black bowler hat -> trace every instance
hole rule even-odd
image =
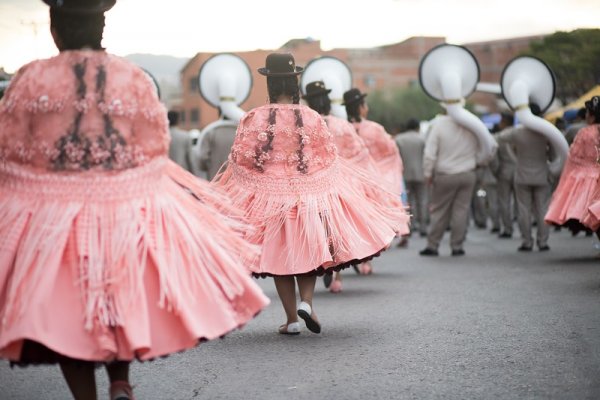
[[[306,87],[306,95],[302,97],[305,99],[329,94],[331,91],[331,89],[327,89],[323,81],[313,81],[315,82],[310,82]]]
[[[600,117],[600,96],[593,96],[592,98],[584,103],[585,104],[585,108],[589,111],[589,113],[593,115],[597,118]]]
[[[281,77],[299,75],[303,71],[303,67],[295,66],[295,61],[291,53],[270,53],[266,59],[266,67],[258,69],[258,72],[263,75],[268,76]]]
[[[102,13],[112,8],[115,4],[117,0],[41,0],[53,9],[59,10],[65,12],[77,14],[87,14]]]
[[[343,97],[344,101],[343,105],[353,104],[353,103],[361,101],[363,98],[367,96],[367,94],[365,94],[361,93],[359,89],[355,88],[352,88],[344,93]]]

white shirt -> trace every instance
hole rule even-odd
[[[475,170],[476,166],[476,154],[478,150],[478,142],[476,136],[468,130],[455,122],[450,116],[440,116],[435,120],[427,137],[424,153],[424,176],[428,178],[432,177],[435,173],[446,174],[456,174]]]

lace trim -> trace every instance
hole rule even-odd
[[[60,113],[69,108],[73,109],[84,114],[88,113],[94,107],[104,115],[115,116],[133,119],[137,116],[142,116],[147,120],[153,122],[163,122],[164,116],[164,112],[154,107],[140,107],[137,102],[127,101],[117,98],[104,102],[96,100],[96,96],[92,94],[88,94],[84,99],[78,100],[71,97],[64,97],[51,99],[48,94],[44,94],[35,99],[21,99],[16,96],[11,96],[0,103],[0,114],[7,113],[13,113],[19,106],[31,114],[50,113]]]
[[[258,192],[264,192],[276,195],[320,194],[330,191],[337,183],[337,178],[339,171],[339,166],[336,158],[330,166],[312,174],[299,174],[294,177],[281,177],[281,178],[270,176],[254,171],[248,169],[232,163],[230,164],[233,179],[243,188]]]
[[[71,141],[64,144],[64,155],[65,161],[64,170],[75,171],[95,169],[100,170],[124,170],[132,166],[145,164],[149,159],[141,146],[116,143],[109,151],[106,146],[102,146],[97,140],[92,142],[77,142]],[[59,158],[61,152],[54,144],[41,140],[30,144],[20,141],[13,142],[8,146],[0,146],[0,163],[4,163],[17,160],[24,164],[31,163],[37,155],[41,155],[52,164]],[[106,161],[115,158],[107,169]],[[82,162],[86,158],[88,164],[85,169]]]
[[[51,200],[67,200],[105,202],[138,198],[156,193],[158,183],[164,175],[168,159],[164,157],[158,157],[142,167],[133,168],[117,173],[100,173],[94,172],[72,173],[58,173],[36,172],[15,163],[0,163],[0,193],[9,193],[30,196],[30,198],[47,198]]]

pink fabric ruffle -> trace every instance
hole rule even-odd
[[[589,207],[588,212],[582,223],[593,231],[600,231],[600,200],[597,200]]]
[[[377,167],[380,177],[384,180],[387,189],[399,195],[403,192],[403,165],[398,148],[395,142],[380,124],[367,120],[353,123],[358,134],[364,141]]]
[[[408,217],[395,195],[372,182],[370,176],[343,159],[336,159],[332,165],[308,176],[274,178],[230,163],[227,169],[216,181],[231,197],[235,206],[246,211],[246,216],[258,229],[246,237],[251,243],[262,246],[261,258],[250,258],[246,261],[254,275],[293,275],[309,273],[321,268],[330,268],[355,260],[360,260],[372,256],[388,246],[396,235],[408,233]],[[395,202],[397,207],[388,206]]]
[[[241,263],[241,257],[256,257],[258,249],[241,238],[241,232],[251,231],[225,196],[187,173],[165,158],[159,157],[143,166],[116,173],[39,173],[11,163],[0,164],[0,318],[0,356],[18,362],[25,339],[35,341],[64,356],[91,361],[150,359],[195,346],[200,339],[215,339],[245,324],[270,302]]]

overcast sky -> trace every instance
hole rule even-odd
[[[214,52],[262,49],[277,49],[289,39],[309,37],[320,40],[323,50],[339,47],[348,48],[374,47],[402,41],[412,36],[442,36],[447,38],[447,42],[456,44],[549,33],[559,30],[568,31],[578,28],[600,28],[600,0],[369,0],[365,1],[345,0],[167,0],[118,0],[116,6],[108,12],[103,45],[114,54],[146,53],[190,57],[201,51]],[[57,54],[49,33],[48,8],[41,0],[0,0],[0,66],[11,72],[30,60]]]

